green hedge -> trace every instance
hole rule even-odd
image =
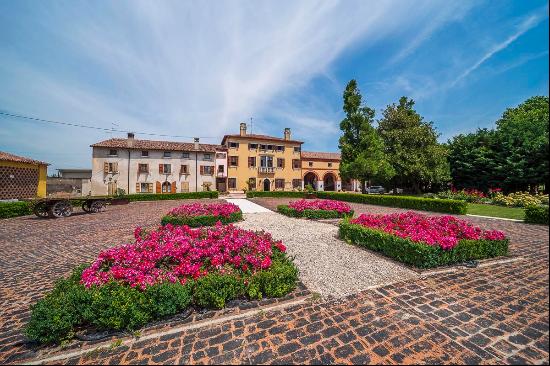
[[[295,191],[247,191],[246,196],[247,198],[262,197],[276,197],[274,198],[280,197],[303,198],[304,198],[306,194],[305,192]]]
[[[377,205],[400,208],[455,214],[466,214],[467,210],[467,202],[458,200],[438,199],[425,198],[419,197],[401,196],[366,194],[340,193],[334,192],[316,192],[317,197],[323,199],[330,199],[358,203]]]
[[[118,198],[127,199],[132,202],[137,201],[144,201],[167,200],[190,199],[213,198],[218,198],[219,195],[217,191],[203,191],[201,192],[190,192],[180,193],[158,194],[132,194],[121,196]]]
[[[484,240],[461,240],[452,250],[444,250],[437,246],[432,246],[416,242],[377,230],[365,227],[361,225],[353,224],[348,220],[343,220],[339,226],[339,234],[340,238],[352,244],[364,247],[381,253],[398,261],[420,268],[430,268],[464,262],[470,260],[477,260],[507,255],[508,251],[509,239],[496,241]]]
[[[21,216],[28,215],[32,214],[32,206],[30,202],[22,201],[17,201],[15,202],[0,202],[0,219]]]
[[[527,206],[525,209],[525,218],[524,220],[526,223],[541,224],[549,225],[549,206]]]
[[[213,226],[219,221],[223,224],[226,224],[234,222],[243,220],[242,211],[232,213],[229,217],[208,215],[198,216],[179,216],[165,215],[161,220],[162,225],[170,224],[175,225],[186,225],[190,227]]]
[[[239,298],[260,299],[264,297],[283,297],[296,288],[298,280],[298,270],[291,260],[283,253],[274,248],[270,269],[260,271],[252,275],[227,274],[211,273],[194,281],[189,281],[184,285],[177,283],[163,283],[147,287],[144,291],[116,282],[110,282],[101,286],[93,286],[87,289],[79,282],[85,265],[75,269],[69,278],[57,281],[53,290],[31,307],[32,312],[30,320],[25,329],[25,334],[29,340],[45,344],[59,344],[74,337],[76,330],[90,325],[99,330],[121,330],[134,331],[152,321],[179,314],[193,304],[202,308],[223,308],[228,301]]]
[[[299,211],[286,205],[277,205],[277,211],[282,214],[291,217],[313,219],[334,219],[353,216],[353,210],[348,213],[344,213],[342,214],[335,210],[314,210],[308,209],[301,211]]]

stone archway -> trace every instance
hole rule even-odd
[[[304,176],[304,180],[303,178],[304,184],[304,189],[308,184],[311,185],[314,189],[318,188],[316,186],[318,179],[317,175],[313,172],[307,172]]]
[[[336,178],[334,174],[332,173],[326,173],[323,178],[324,191],[335,191],[336,189]]]

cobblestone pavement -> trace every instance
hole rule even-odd
[[[548,255],[548,227],[496,220],[468,217],[467,219],[482,226],[504,230],[512,239],[512,254],[522,256],[516,261],[471,269],[460,268],[451,273],[424,275],[418,279],[387,285],[334,301],[299,304],[286,309],[262,313],[247,318],[229,320],[223,323],[124,343],[119,347],[110,347],[63,360],[67,363],[303,363],[313,364],[330,363],[548,363],[549,326]],[[0,221],[0,272],[2,304],[0,343],[0,360],[5,360],[16,342],[20,342],[20,327],[28,315],[27,305],[52,286],[53,279],[66,273],[69,266],[92,257],[119,235],[126,234],[135,225],[155,224],[163,212],[176,203],[146,203],[140,214],[129,208],[112,208],[102,221],[90,215],[46,222],[23,218]],[[353,205],[357,212],[386,212],[395,210],[377,206]]]

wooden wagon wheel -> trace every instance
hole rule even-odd
[[[105,202],[103,201],[99,201],[93,201],[90,205],[90,212],[97,213],[101,212],[105,210]]]
[[[88,213],[90,212],[90,206],[88,201],[84,201],[81,206],[83,210],[84,211]]]
[[[48,206],[47,202],[40,201],[42,202],[36,202],[33,207],[33,213],[38,217],[48,217]]]
[[[49,212],[49,216],[54,218],[67,217],[71,215],[72,213],[72,207],[69,201],[59,201],[57,202],[56,202],[50,207]]]

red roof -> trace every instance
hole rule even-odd
[[[5,152],[0,151],[0,161],[6,161],[17,162],[33,164],[44,165],[49,165],[48,163],[24,157],[19,156]]]
[[[166,141],[144,140],[133,139],[133,140],[122,138],[112,138],[91,145],[91,147],[120,148],[124,149],[149,150],[183,151],[194,151],[194,143]],[[206,152],[213,152],[222,150],[226,150],[225,146],[212,144],[199,144],[199,151]]]
[[[341,159],[341,155],[340,153],[328,152],[314,152],[302,151],[301,154],[301,158],[304,159],[328,160],[336,160],[340,161]]]
[[[303,143],[302,141],[294,140],[286,140],[283,138],[276,137],[272,136],[256,134],[247,134],[243,136],[239,134],[233,134],[231,135],[225,135],[223,138],[221,143],[224,144],[227,138],[253,139],[254,140],[263,140],[281,142],[286,142],[302,144]]]

